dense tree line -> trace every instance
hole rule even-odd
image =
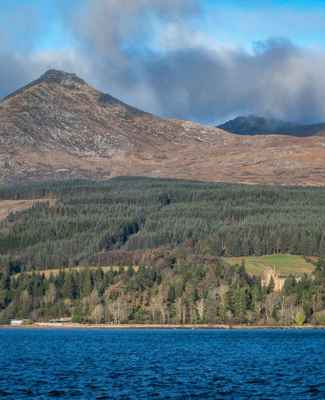
[[[208,256],[237,256],[285,253],[325,256],[325,190],[316,188],[295,188],[218,184],[143,178],[119,178],[104,182],[80,181],[43,183],[19,186],[0,187],[0,199],[47,198],[56,199],[55,205],[41,204],[23,212],[11,215],[0,224],[0,266],[8,266],[10,262],[19,263],[22,271],[27,270],[85,265],[106,265],[118,251],[135,253],[157,248],[172,249],[188,242],[196,253]]]
[[[306,322],[325,324],[325,261],[319,261],[314,275],[297,280],[292,276],[288,277],[282,292],[274,292],[274,286],[271,281],[267,287],[262,287],[260,279],[247,275],[244,265],[230,267],[221,261],[208,262],[174,251],[150,267],[105,270],[98,268],[65,269],[46,276],[41,273],[19,273],[19,265],[11,264],[0,273],[0,320],[3,324],[12,318],[30,319],[36,321],[46,321],[57,318],[71,317],[74,322],[107,323],[166,323],[188,324],[211,323],[269,323],[302,324]]]

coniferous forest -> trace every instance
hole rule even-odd
[[[31,209],[11,214],[0,223],[0,321],[4,323],[14,318],[42,321],[66,317],[76,322],[145,323],[269,323],[302,324],[306,322],[325,323],[325,263],[322,258],[325,254],[325,190],[317,188],[293,188],[219,184],[144,178],[117,178],[106,182],[80,181],[46,183],[0,187],[0,200],[48,199],[48,202],[36,203]],[[275,292],[273,281],[264,287],[260,278],[247,274],[244,263],[235,267],[228,266],[225,257],[273,254],[287,253],[315,257],[315,272],[307,276],[288,276],[281,292]]]

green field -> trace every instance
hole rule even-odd
[[[315,267],[312,262],[307,261],[303,256],[290,255],[286,254],[287,255],[277,255],[254,257],[233,257],[225,258],[223,259],[231,265],[241,264],[242,260],[244,260],[246,269],[248,273],[258,276],[262,274],[264,270],[268,267],[273,267],[279,274],[284,275],[301,275],[305,273],[312,273]]]

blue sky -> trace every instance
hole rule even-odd
[[[67,17],[77,11],[84,1],[80,0],[73,1],[59,0],[1,0],[0,10],[0,21],[2,26],[10,35],[13,39],[12,43],[19,48],[27,46],[37,50],[43,48],[51,49],[56,48],[65,48],[68,44],[70,47],[73,43],[66,21]]]
[[[238,114],[256,113],[294,120],[308,121],[325,120],[325,102],[322,94],[325,90],[325,79],[323,75],[325,56],[325,1],[315,0],[260,1],[228,0],[0,0],[0,96],[35,78],[46,69],[53,67],[76,72],[98,88],[134,105],[164,116],[193,119],[202,122],[222,121]]]
[[[219,43],[228,45],[249,47],[256,41],[265,40],[271,37],[284,37],[291,40],[299,45],[324,48],[325,44],[325,26],[323,22],[325,17],[325,0],[288,0],[284,1],[278,0],[269,1],[243,0],[198,0],[197,2],[204,10],[197,20],[193,19],[192,24],[199,30],[206,33]],[[76,42],[71,34],[67,21],[71,15],[79,13],[87,3],[83,0],[1,0],[0,21],[15,39],[17,46],[22,46],[27,40],[33,41],[36,49],[44,48],[51,49],[63,48],[76,46]],[[11,22],[27,18],[30,13],[34,13],[38,24],[32,28],[30,35],[24,27],[24,23],[20,29],[19,24]]]
[[[325,26],[323,22],[325,17],[325,1],[313,0],[308,1],[304,0],[292,0],[282,1],[278,0],[270,1],[238,1],[230,0],[226,1],[206,0],[205,5],[205,27],[211,35],[224,42],[230,43],[241,46],[250,46],[255,41],[264,40],[270,37],[284,37],[291,40],[299,45],[317,47],[325,47]]]

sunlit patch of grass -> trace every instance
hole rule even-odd
[[[231,265],[239,265],[244,261],[247,272],[253,275],[261,275],[266,268],[269,267],[275,268],[278,273],[282,275],[302,275],[305,273],[309,274],[313,272],[315,268],[312,262],[308,261],[302,256],[293,255],[285,254],[279,254],[275,255],[254,257],[253,256],[247,257],[228,257],[223,259]]]

